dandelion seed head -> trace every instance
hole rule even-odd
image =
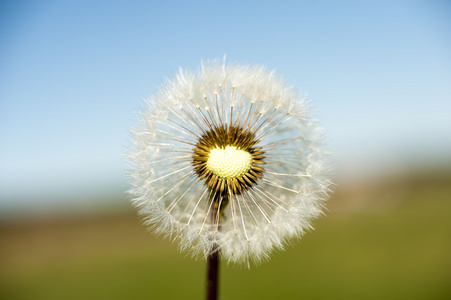
[[[311,221],[322,213],[322,202],[327,198],[329,191],[328,170],[321,147],[321,136],[316,122],[311,117],[308,101],[274,72],[269,72],[265,67],[231,64],[217,61],[203,64],[198,72],[180,70],[174,80],[166,82],[148,102],[140,117],[140,125],[133,130],[134,142],[128,158],[134,165],[130,175],[132,184],[130,191],[132,201],[151,228],[179,242],[181,249],[206,257],[213,249],[219,249],[222,257],[231,262],[261,261],[268,258],[270,251],[283,248],[290,238],[299,236],[311,228]]]

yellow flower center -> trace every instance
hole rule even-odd
[[[214,174],[219,177],[223,179],[233,178],[240,177],[247,173],[251,169],[252,165],[252,155],[247,151],[237,149],[235,146],[226,146],[225,149],[217,148],[210,150],[209,156],[207,161],[206,168]]]

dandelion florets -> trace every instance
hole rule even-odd
[[[148,106],[141,114],[141,127],[134,130],[135,142],[130,154],[130,158],[134,166],[131,174],[133,203],[138,208],[146,223],[157,231],[179,241],[181,248],[206,257],[212,251],[219,249],[222,257],[231,262],[265,259],[271,250],[283,247],[288,239],[302,234],[311,227],[311,220],[320,215],[322,210],[322,203],[329,191],[323,152],[320,147],[321,141],[316,123],[310,116],[307,101],[275,74],[259,66],[226,65],[220,61],[203,65],[199,72],[181,71],[175,79],[167,83],[148,102]]]
[[[249,152],[242,150],[238,149],[234,146],[226,146],[225,149],[217,148],[211,149],[206,164],[206,168],[212,172],[215,175],[223,179],[234,178],[239,178],[246,174],[251,168],[252,164],[252,156]]]

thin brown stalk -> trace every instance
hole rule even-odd
[[[218,298],[218,292],[219,258],[219,250],[217,249],[212,251],[209,255],[207,259],[207,295],[206,299],[209,300],[217,300]]]
[[[220,252],[219,246],[215,244],[211,250],[207,258],[207,289],[206,300],[218,300],[219,284],[219,274]],[[211,222],[214,228],[215,226],[219,232],[220,228],[220,223],[222,211],[221,207],[225,207],[228,203],[228,191],[221,192],[217,190],[213,198],[213,208],[211,212]]]

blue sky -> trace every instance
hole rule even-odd
[[[109,189],[115,192],[126,188],[124,177],[127,165],[121,155],[126,152],[130,137],[128,133],[144,100],[157,90],[162,81],[173,76],[180,67],[195,69],[204,60],[226,57],[228,61],[266,65],[275,70],[311,98],[315,114],[325,128],[328,148],[339,166],[363,167],[369,172],[415,161],[429,161],[438,157],[447,158],[451,147],[451,4],[447,1],[242,1],[133,1],[2,1],[0,8],[0,205],[35,206],[63,194],[74,199]]]

